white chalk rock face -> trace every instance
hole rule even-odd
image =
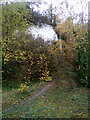
[[[44,24],[42,24],[41,27],[37,26],[32,26],[28,29],[27,30],[28,33],[33,35],[34,38],[38,38],[39,37],[43,39],[44,39],[44,41],[58,40],[57,34],[55,32],[52,26]]]

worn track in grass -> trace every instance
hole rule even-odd
[[[55,81],[54,79],[53,81],[43,87],[37,91],[36,90],[35,94],[23,100],[20,104],[16,104],[7,109],[1,112],[6,112],[14,108],[18,107],[18,106],[26,103],[40,96],[45,93],[54,85]]]

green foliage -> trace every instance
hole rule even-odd
[[[77,66],[77,70],[78,78],[79,78],[78,82],[80,85],[87,86],[88,85],[88,81],[87,77],[88,73],[88,40],[86,40],[88,39],[84,40],[83,44],[82,42],[81,44],[78,48],[78,55]]]
[[[55,29],[58,31],[59,35],[63,36],[64,34],[65,41],[62,41],[62,50],[63,52],[61,56],[60,49],[60,42],[58,41],[53,41],[49,44],[45,42],[41,39],[39,38],[35,40],[32,36],[33,35],[29,35],[24,31],[32,24],[30,21],[32,18],[31,14],[31,10],[26,7],[26,3],[12,3],[5,5],[7,4],[2,5],[2,31],[3,35],[2,46],[3,56],[2,60],[3,66],[3,82],[7,82],[11,87],[13,85],[13,81],[19,83],[23,81],[32,81],[40,79],[40,80],[51,81],[56,72],[60,70],[63,63],[62,60],[63,58],[64,64],[68,64],[70,66],[75,66],[76,68],[76,62],[77,64],[77,74],[79,75],[80,81],[79,79],[80,84],[82,84],[86,85],[87,83],[87,52],[88,54],[87,46],[88,44],[85,37],[86,29],[86,27],[84,31],[80,25],[73,25],[71,18],[67,18],[65,22],[62,23],[57,25]],[[77,56],[79,56],[77,62],[76,61]],[[76,51],[77,46],[79,46],[77,50]]]
[[[31,11],[27,9],[26,5],[27,4],[23,2],[21,3],[16,3],[6,4],[2,5],[2,30],[3,36],[7,37],[6,36],[7,34],[9,38],[10,37],[12,33],[16,30],[22,30],[27,28],[31,23],[29,21],[31,18]]]
[[[3,58],[2,62],[3,68],[3,80],[8,82],[10,81],[11,82],[10,86],[13,86],[11,85],[12,83],[12,78],[13,80],[17,79],[17,82],[19,82],[17,78],[19,76],[21,76],[21,74],[19,74],[19,70],[20,72],[22,68],[21,69],[22,64],[21,66],[20,64],[27,59],[25,57],[26,51],[22,50],[22,47],[26,42],[24,38],[26,37],[24,35],[22,39],[22,34],[25,34],[25,29],[27,29],[32,23],[30,21],[31,18],[32,20],[31,11],[27,9],[26,4],[27,3],[21,2],[23,3],[19,3],[3,4],[2,7],[2,44]]]
[[[35,39],[31,36],[33,35],[28,35],[23,32],[24,33],[20,32],[15,36],[15,39],[9,44],[9,48],[7,49],[10,49],[5,56],[3,60],[3,68],[4,72],[3,77],[3,83],[5,80],[5,82],[7,81],[9,85],[15,81],[19,83],[21,83],[23,81],[32,81],[37,80],[41,77],[45,77],[46,82],[47,81],[51,81],[52,79],[51,77],[54,72],[56,72],[56,71],[58,67],[56,63],[58,63],[58,62],[55,57],[57,55],[52,54],[51,50],[51,47],[41,39],[37,38],[39,39],[33,40]],[[46,73],[46,72],[49,72],[48,77]],[[20,34],[21,34],[21,36],[17,35]]]
[[[16,36],[18,31],[22,31],[24,32],[27,27],[31,25],[29,24],[33,24],[29,22],[29,19],[32,18],[31,15],[30,9],[29,11],[26,7],[26,3],[12,3],[10,4],[6,4],[2,5],[2,33],[3,41],[2,39],[3,45],[3,56],[6,60],[7,62],[9,57],[10,58],[9,54],[7,53],[12,50],[10,50],[11,44],[13,44],[15,49],[16,45],[18,45],[18,41],[16,40]]]
[[[46,77],[46,79],[50,81],[51,79],[51,77],[50,77],[55,70],[56,72],[57,65],[56,67],[57,60],[54,58],[56,57],[51,51],[51,47],[41,39],[39,37],[36,41],[32,36],[33,35],[28,35],[25,31],[32,23],[31,24],[30,19],[32,19],[31,12],[26,6],[26,3],[13,3],[5,5],[2,6],[2,17],[3,21],[2,25],[3,39],[3,82],[7,82],[10,87],[14,85],[13,84],[15,81],[20,84],[23,81],[37,80],[41,77]],[[42,76],[42,74],[45,74],[45,71],[50,72],[48,76],[47,75],[47,74]],[[37,63],[38,61],[38,65]],[[55,45],[54,46],[55,48]]]

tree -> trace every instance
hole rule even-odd
[[[62,45],[63,55],[67,62],[72,65],[74,66],[74,70],[77,71],[78,81],[77,81],[79,85],[87,86],[88,85],[87,81],[87,77],[88,61],[88,48],[87,33],[87,24],[83,24],[83,27],[82,24],[73,24],[72,20],[73,19],[69,17],[65,20],[66,21],[60,24],[57,24],[56,29],[57,32],[59,33],[62,40]]]
[[[20,48],[22,44],[23,46],[23,40],[21,44],[20,42],[21,42],[18,36],[21,36],[22,38],[22,35],[20,35],[20,30],[21,32],[21,33],[25,33],[25,29],[32,24],[28,19],[32,18],[30,14],[30,9],[29,11],[26,7],[26,4],[24,3],[12,3],[8,4],[2,4],[2,44],[3,58],[3,62],[2,60],[3,66],[3,74],[5,74],[3,78],[5,80],[6,77],[10,79],[11,77],[12,79],[13,73],[15,77],[15,72],[16,72],[21,69],[17,69],[18,67],[18,62],[17,64],[16,60],[18,57],[19,53],[20,53],[19,60],[21,55],[22,56],[20,52],[22,52],[24,52],[19,50],[21,50]],[[15,68],[14,69],[14,70],[11,69]],[[9,74],[12,73],[11,75]]]
[[[26,28],[31,24],[28,20],[28,18],[31,18],[30,11],[26,8],[26,4],[24,3],[13,3],[9,4],[6,4],[2,5],[2,29],[3,45],[3,49],[4,53],[3,56],[4,54],[3,58],[5,56],[8,50],[8,45],[15,37],[16,32],[21,31],[25,31]]]

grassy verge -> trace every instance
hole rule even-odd
[[[70,117],[77,118],[87,118],[88,116],[88,90],[85,88],[75,88],[72,90],[65,88],[61,86],[61,82],[59,81],[57,81],[55,85],[49,90],[49,92],[44,94],[40,97],[32,101],[27,102],[27,104],[21,105],[8,111],[3,113],[3,118],[35,118],[72,118]]]

